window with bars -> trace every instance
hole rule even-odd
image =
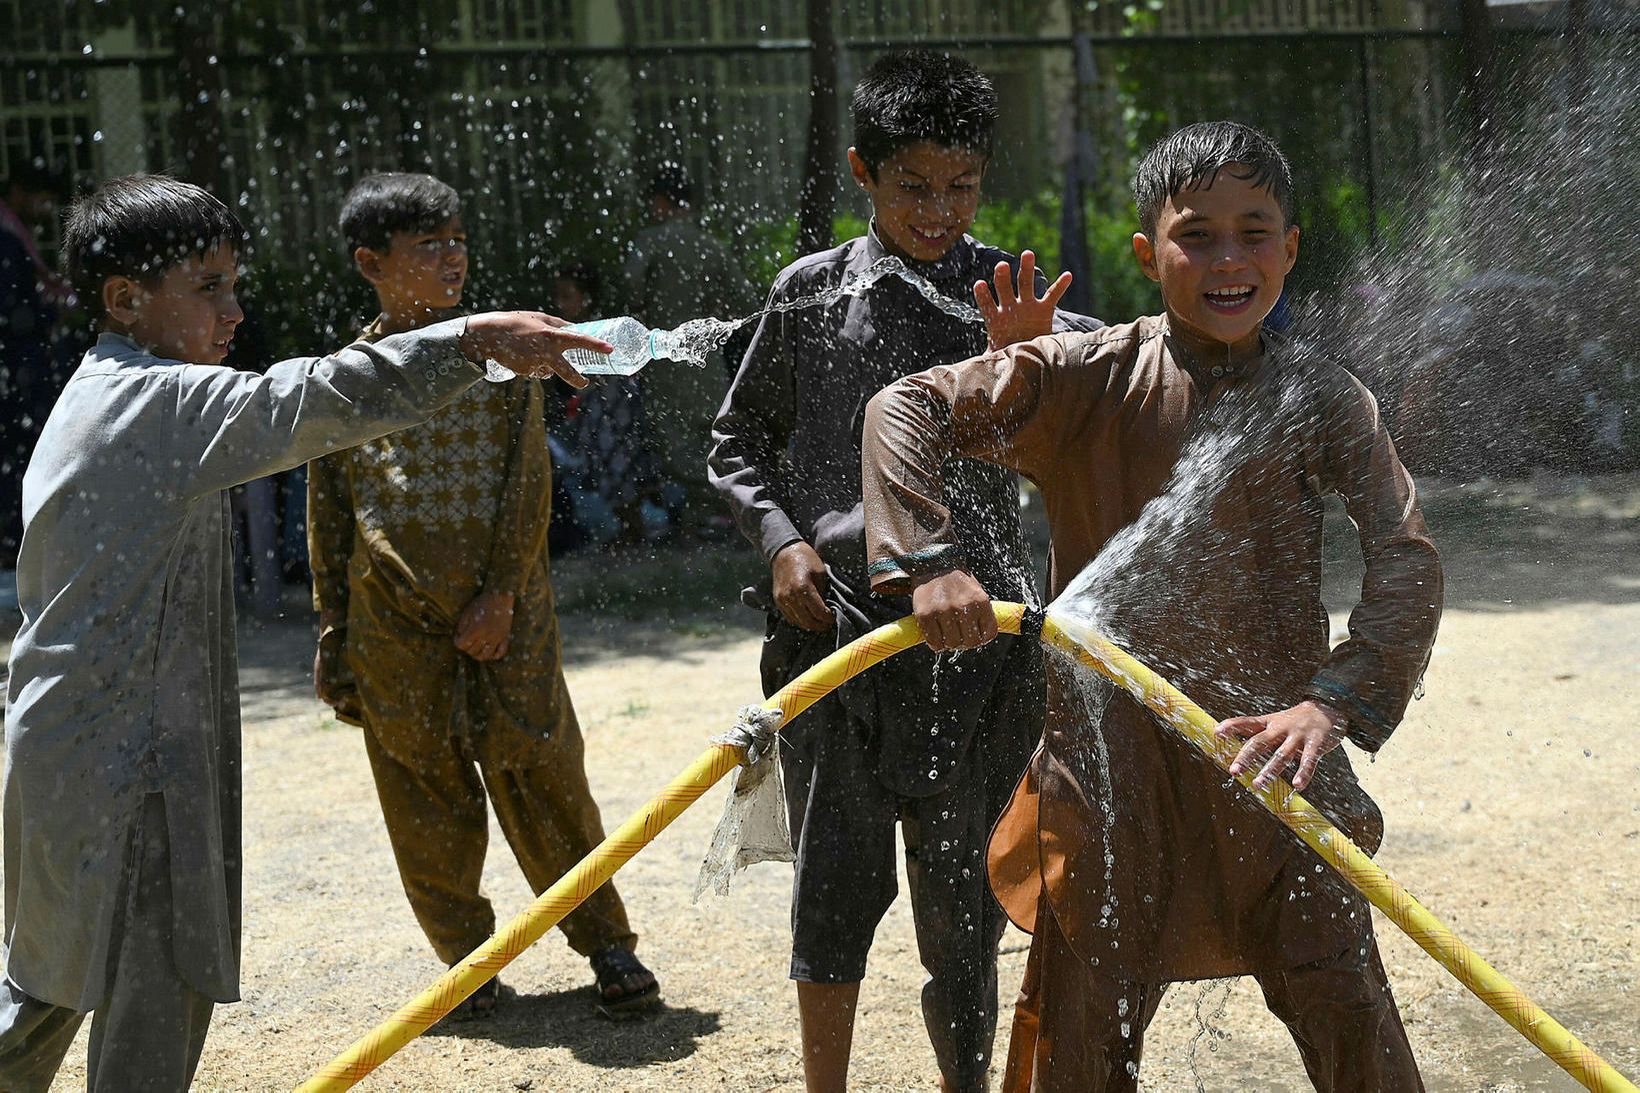
[[[1087,9],[1083,24],[1090,33],[1117,36],[1125,33],[1212,34],[1361,30],[1390,27],[1426,26],[1434,16],[1431,3],[1414,0],[1164,0],[1153,7],[1141,7],[1139,20],[1131,18],[1132,4],[1111,0],[1094,0]]]
[[[470,18],[470,37],[477,42],[494,44],[511,43],[542,44],[560,44],[574,41],[577,27],[575,3],[571,0],[473,0]]]

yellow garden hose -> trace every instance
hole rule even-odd
[[[714,744],[571,870],[490,939],[299,1087],[301,1093],[347,1090],[411,1040],[428,1029],[558,923],[742,759],[743,748]],[[1238,779],[1251,794],[1480,999],[1586,1088],[1604,1093],[1640,1093],[1636,1086],[1583,1044],[1464,943],[1283,780],[1254,791],[1251,770]],[[1239,746],[1213,734],[1216,721],[1166,681],[1098,633],[1073,621],[1030,613],[1031,623],[1041,622],[1041,640],[1113,680],[1227,770]],[[766,701],[766,708],[780,711],[782,726],[826,694],[871,666],[923,641],[915,620],[908,617],[869,633],[828,656]],[[1028,610],[1018,603],[994,603],[999,630],[1019,634]]]

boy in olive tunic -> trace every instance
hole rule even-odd
[[[365,729],[365,744],[406,895],[439,958],[452,965],[491,936],[496,916],[479,888],[488,834],[485,793],[532,889],[541,892],[601,842],[605,833],[584,772],[581,735],[564,678],[546,550],[551,488],[540,384],[525,378],[476,386],[424,424],[315,461],[309,479],[310,551],[322,634],[315,675],[320,696]],[[340,224],[360,272],[376,289],[383,311],[362,337],[366,341],[442,319],[459,304],[468,266],[458,195],[449,186],[425,174],[381,174],[360,181],[345,201]],[[560,926],[576,951],[591,958],[603,1008],[611,1014],[657,1001],[657,982],[632,953],[636,940],[613,884],[604,884]],[[468,1014],[489,1014],[500,995],[493,979],[469,999]]]
[[[472,316],[316,358],[283,361],[259,375],[221,367],[242,315],[233,292],[244,229],[222,204],[198,187],[155,175],[112,179],[75,206],[65,227],[63,252],[81,295],[101,312],[101,332],[49,417],[24,479],[19,591],[24,620],[12,649],[5,726],[4,832],[6,964],[0,991],[0,1090],[28,1092],[47,1088],[86,1013],[93,1012],[87,1087],[117,1091],[186,1089],[197,1065],[214,1004],[238,998],[240,919],[240,744],[227,488],[295,466],[337,444],[356,444],[423,419],[481,379],[486,355],[527,374],[576,374],[557,358],[558,349],[604,343],[559,331],[548,316],[524,313]]]

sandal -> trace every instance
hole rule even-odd
[[[660,1003],[660,991],[658,982],[650,971],[630,950],[620,945],[613,945],[595,952],[589,959],[595,975],[598,998],[597,1011],[606,1018],[617,1020],[629,1018]],[[648,977],[648,984],[635,989],[626,986],[633,977]]]
[[[494,1016],[502,998],[502,988],[499,978],[493,977],[481,985],[460,1004],[451,1014],[452,1021],[464,1022],[477,1019],[486,1020]]]

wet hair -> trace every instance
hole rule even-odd
[[[680,164],[668,162],[663,164],[657,169],[648,191],[649,196],[664,196],[680,207],[690,207],[694,201],[694,188],[687,170]]]
[[[1187,189],[1212,186],[1220,171],[1230,168],[1232,175],[1268,192],[1279,205],[1286,226],[1294,221],[1291,169],[1287,160],[1273,140],[1257,129],[1231,121],[1200,122],[1181,128],[1153,145],[1136,166],[1131,183],[1143,233],[1152,237],[1162,208],[1172,197]]]
[[[151,284],[187,258],[203,256],[224,245],[239,253],[248,238],[243,225],[224,204],[201,187],[163,175],[137,174],[110,179],[73,202],[66,218],[61,245],[62,266],[79,295],[100,315],[103,285],[108,277],[121,276]]]
[[[989,78],[970,63],[951,54],[925,50],[899,50],[876,59],[855,87],[851,102],[854,148],[875,180],[881,164],[897,152],[920,141],[969,150],[990,158],[999,111],[997,93]]]
[[[448,184],[428,174],[392,172],[370,175],[355,184],[344,199],[338,222],[350,254],[361,246],[378,251],[386,251],[395,232],[420,233],[431,232],[461,213],[460,195]]]

